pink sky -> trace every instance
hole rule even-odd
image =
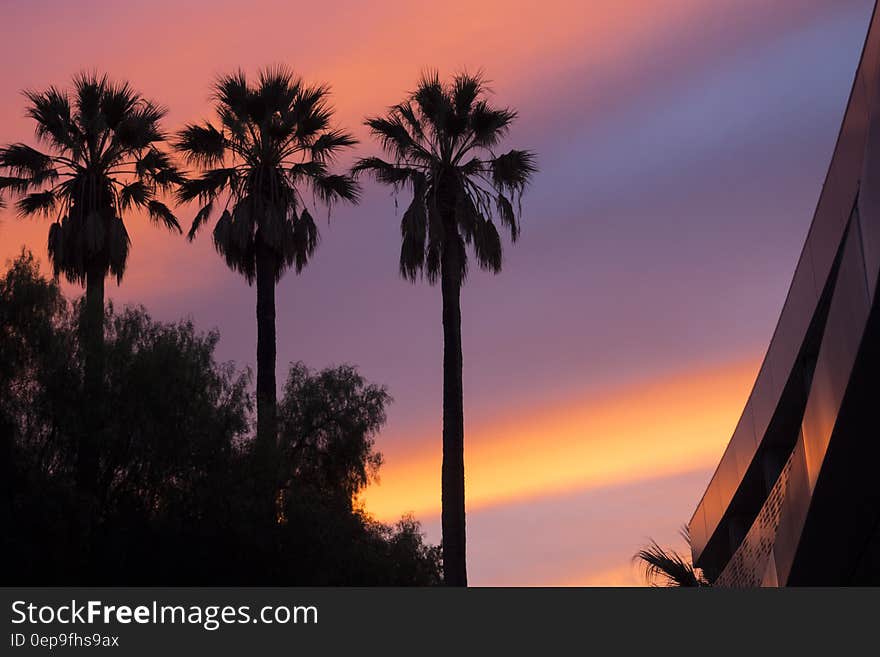
[[[629,558],[650,536],[669,543],[690,516],[738,418],[776,320],[824,178],[873,3],[869,0],[597,0],[593,2],[446,2],[439,13],[417,2],[332,2],[304,7],[291,3],[211,1],[131,3],[34,1],[4,8],[0,80],[0,143],[32,138],[19,90],[66,83],[80,69],[96,69],[130,80],[142,93],[171,107],[166,128],[210,116],[209,84],[218,73],[285,62],[308,80],[331,83],[340,123],[363,139],[358,156],[376,151],[361,125],[362,118],[400,100],[424,68],[485,70],[499,101],[521,111],[508,145],[536,149],[542,169],[526,196],[523,240],[507,252],[502,275],[474,274],[463,296],[470,581],[475,584],[638,584]],[[288,361],[303,360],[313,367],[352,361],[372,380],[387,384],[395,401],[378,444],[387,459],[380,484],[366,491],[366,507],[385,520],[413,510],[438,542],[441,352],[439,290],[397,278],[398,222],[388,190],[369,186],[361,207],[335,212],[311,268],[282,280],[278,290],[279,379]],[[254,292],[216,257],[207,238],[189,244],[135,218],[129,224],[134,246],[125,280],[108,292],[119,303],[144,303],[160,319],[192,316],[200,327],[221,329],[220,357],[252,366],[255,358]],[[0,255],[5,261],[25,244],[44,259],[47,225],[5,211],[0,218]]]

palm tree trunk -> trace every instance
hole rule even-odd
[[[277,441],[276,422],[276,337],[275,314],[275,254],[268,248],[258,243],[256,264],[257,302],[256,311],[258,332],[257,339],[257,385],[256,389],[257,403],[257,457],[265,474],[269,475]]]
[[[105,270],[98,266],[93,266],[87,270],[85,304],[80,329],[81,343],[84,354],[84,391],[83,428],[77,448],[76,481],[78,500],[77,534],[79,541],[72,547],[76,552],[80,572],[89,577],[96,565],[94,530],[98,515],[99,481],[99,441],[103,431],[104,377],[104,288]]]
[[[445,584],[452,586],[466,586],[465,495],[464,466],[464,430],[460,294],[461,286],[460,267],[455,260],[453,248],[446,248],[442,264],[441,278],[443,313],[444,347],[443,372],[444,376],[443,395],[442,517],[442,552]]]
[[[99,266],[93,266],[88,270],[86,278],[86,295],[82,329],[84,356],[85,429],[78,447],[77,464],[77,487],[82,495],[94,496],[98,489],[98,447],[99,437],[102,430],[103,381],[104,377],[104,291],[105,270]]]

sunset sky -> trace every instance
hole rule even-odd
[[[485,71],[498,102],[520,112],[506,146],[536,150],[541,170],[525,195],[522,238],[506,252],[501,275],[473,272],[462,294],[470,583],[477,585],[639,584],[630,556],[650,537],[679,546],[678,529],[688,521],[739,417],[774,327],[824,179],[870,17],[873,0],[626,0],[419,3],[384,0],[311,3],[209,0],[132,2],[0,1],[3,29],[0,52],[0,143],[33,139],[20,90],[67,84],[75,72],[96,69],[131,81],[137,90],[169,107],[167,130],[210,116],[209,85],[219,73],[285,63],[309,81],[330,83],[339,123],[363,140],[352,156],[377,152],[361,123],[411,91],[423,69]],[[289,273],[277,288],[278,376],[283,381],[289,361],[302,360],[314,368],[345,362],[356,364],[368,379],[387,385],[394,401],[378,444],[386,459],[380,482],[365,493],[366,508],[385,521],[411,511],[439,543],[442,348],[440,290],[398,278],[399,218],[388,190],[368,183],[360,207],[335,209],[311,266],[299,276]],[[128,221],[133,248],[123,285],[107,284],[116,303],[142,303],[160,320],[192,317],[200,328],[221,330],[218,358],[255,366],[255,292],[216,256],[206,233],[191,244],[136,217]],[[44,260],[47,223],[0,211],[0,259],[5,262],[26,245]],[[183,208],[178,214],[188,226],[195,208]]]

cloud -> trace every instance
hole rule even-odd
[[[527,408],[498,408],[494,414],[480,414],[468,424],[466,444],[466,483],[469,506],[473,510],[547,494],[602,487],[709,467],[718,459],[733,430],[757,370],[757,363],[752,359],[685,371],[596,394],[569,394],[567,398],[540,401]],[[440,433],[415,437],[418,451],[387,452],[381,483],[368,489],[363,497],[368,509],[382,519],[391,519],[406,511],[424,515],[438,511],[440,498]]]
[[[678,530],[687,521],[713,469],[709,466],[665,477],[648,477],[596,488],[588,487],[554,495],[546,495],[471,511],[468,515],[468,557],[469,583],[478,586],[633,586],[645,584],[643,572],[632,560],[632,555],[652,538],[663,545],[687,552]],[[430,539],[439,540],[440,530],[438,518],[432,517],[424,524]]]

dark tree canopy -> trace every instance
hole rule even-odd
[[[81,430],[84,368],[78,317],[84,303],[68,303],[54,282],[42,277],[31,254],[22,254],[0,279],[0,486],[4,532],[0,535],[5,583],[38,584],[379,584],[398,585],[439,583],[439,550],[425,543],[418,524],[408,517],[392,527],[374,521],[352,503],[355,494],[381,465],[372,438],[384,422],[388,394],[348,366],[312,373],[299,364],[292,366],[283,402],[288,487],[280,510],[284,521],[265,523],[253,510],[262,503],[253,468],[253,410],[250,373],[214,360],[218,333],[199,333],[190,322],[157,323],[142,308],[108,309],[105,316],[107,400],[102,409],[105,429],[98,447],[98,511],[85,554],[72,548],[83,538],[76,520],[80,504],[75,484],[76,438]]]
[[[354,367],[346,365],[313,373],[303,363],[293,363],[290,368],[279,410],[281,448],[288,485],[296,486],[297,482],[307,483],[321,494],[350,503],[377,474],[382,463],[381,454],[375,451],[374,438],[385,422],[385,408],[391,398],[384,388],[369,384]]]

